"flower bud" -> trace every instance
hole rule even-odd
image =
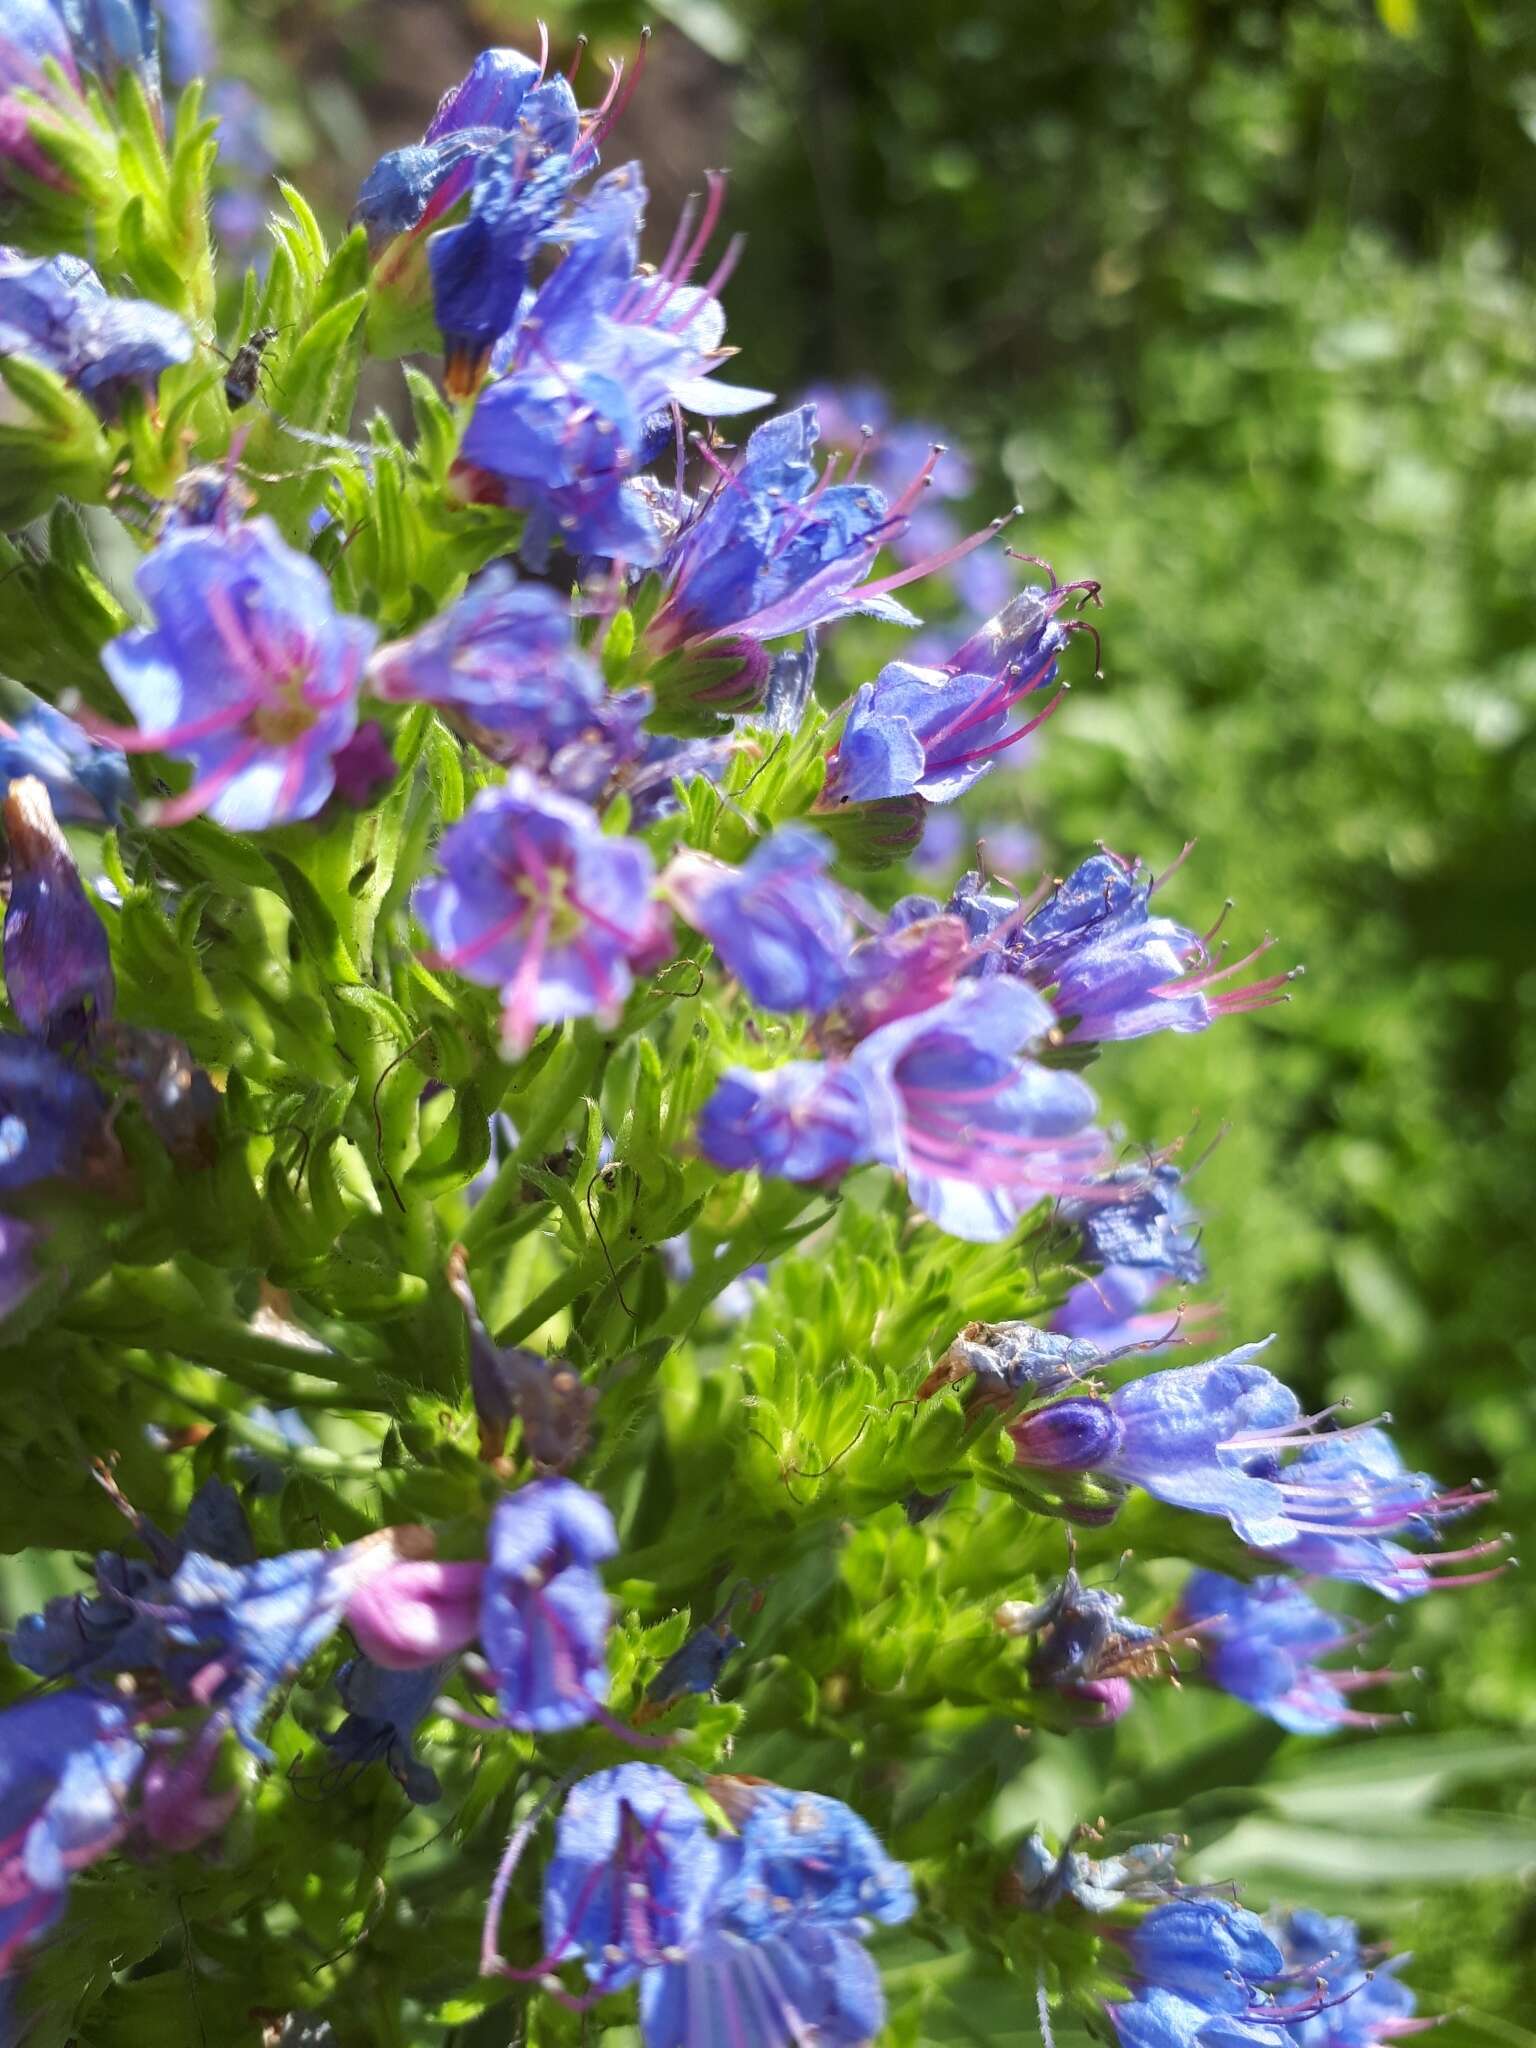
[[[1015,1445],[1017,1463],[1039,1468],[1066,1471],[1093,1469],[1112,1456],[1122,1442],[1123,1430],[1112,1408],[1104,1401],[1074,1396],[1054,1403],[1021,1419],[1008,1430]]]
[[[12,784],[3,804],[4,829],[10,852],[11,890],[2,930],[6,991],[24,1031],[53,1045],[79,1043],[112,1012],[115,989],[106,930],[86,896],[69,848],[56,822],[45,784],[26,776]]]
[[[406,1670],[448,1659],[469,1646],[479,1632],[481,1587],[486,1567],[481,1564],[413,1560],[392,1564],[361,1586],[347,1603],[342,1617],[365,1655],[385,1670]]]

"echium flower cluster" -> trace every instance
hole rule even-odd
[[[531,2000],[672,2048],[869,2048],[887,2025],[881,1931],[920,1920],[898,1982],[906,2039],[955,1941],[1003,1962],[1046,2025],[1053,1996],[1131,2048],[1378,2048],[1412,2026],[1412,1997],[1343,1924],[1300,1910],[1274,1923],[1174,1878],[1169,1847],[1009,1851],[992,1805],[1017,1729],[1118,1721],[1142,1680],[1181,1666],[1298,1735],[1380,1726],[1353,1696],[1393,1675],[1334,1663],[1368,1633],[1313,1596],[1334,1581],[1397,1602],[1491,1575],[1496,1542],[1437,1548],[1442,1528],[1492,1496],[1411,1470],[1383,1424],[1308,1412],[1253,1345],[1169,1366],[1213,1315],[1189,1172],[1124,1144],[1081,1070],[1284,1000],[1285,984],[1164,911],[1165,876],[1101,848],[1055,879],[976,868],[942,901],[876,882],[1097,671],[1096,582],[1016,565],[991,521],[961,530],[965,473],[927,431],[790,404],[737,380],[723,299],[740,252],[719,174],[648,242],[642,168],[611,157],[640,62],[588,97],[577,64],[487,50],[412,142],[374,166],[337,250],[295,194],[263,281],[218,295],[205,235],[218,142],[198,113],[206,18],[146,0],[13,0],[0,27],[0,433],[6,525],[52,517],[0,552],[5,1017],[0,1020],[0,1340],[14,1369],[0,1426],[0,1532],[40,1564],[34,1611],[8,1618],[0,1707],[0,2033],[125,2041],[186,1973],[193,2013],[294,2043],[335,2016],[400,2041],[461,2025],[541,2039]],[[1101,1530],[1134,1498],[1155,1552],[1203,1561],[1156,1617],[1085,1548],[1052,1583],[1060,1520]],[[410,367],[414,438],[351,415],[363,360],[437,349],[440,376]],[[976,616],[918,639],[924,578],[953,571]],[[140,551],[131,591],[94,561],[80,502]],[[152,1854],[195,1860],[142,1884]]]

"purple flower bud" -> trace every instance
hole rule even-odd
[[[30,777],[12,783],[3,802],[4,835],[9,849],[11,886],[2,929],[6,992],[23,1030],[53,1046],[81,1044],[113,1011],[115,988],[106,930],[87,897],[68,846],[55,821],[45,784]]]
[[[818,833],[788,825],[761,842],[738,871],[694,852],[678,855],[665,874],[663,885],[685,919],[711,941],[723,967],[740,982],[751,1002],[771,1010],[824,1012],[839,996],[847,979],[850,921],[840,893],[825,875],[831,851]]]
[[[611,1515],[600,1498],[564,1478],[539,1479],[500,1500],[493,1515],[480,1621],[481,1646],[496,1678],[498,1710],[508,1727],[550,1734],[603,1717],[608,1683],[605,1655],[611,1609],[596,1566],[615,1554],[619,1544]]]
[[[744,1645],[726,1624],[708,1624],[693,1631],[678,1650],[669,1657],[647,1689],[646,1700],[659,1707],[669,1705],[687,1694],[711,1694],[715,1689],[725,1662]]]
[[[29,1698],[0,1713],[0,1979],[10,1974],[19,1951],[54,1924],[62,1913],[70,1875],[105,1855],[127,1830],[126,1802],[144,1764],[144,1753],[124,1708],[72,1689]]]
[[[394,1562],[351,1592],[344,1610],[344,1621],[365,1655],[384,1670],[408,1671],[445,1662],[467,1648],[478,1637],[486,1567],[479,1563],[447,1563],[423,1559]]]
[[[1123,1430],[1108,1401],[1082,1397],[1072,1397],[1051,1403],[1010,1426],[1018,1463],[1040,1469],[1068,1471],[1095,1470],[1116,1453],[1123,1439]]]
[[[179,1751],[161,1747],[151,1749],[141,1783],[140,1822],[155,1847],[175,1852],[190,1850],[224,1827],[239,1805],[240,1791],[232,1786],[222,1792],[210,1790],[209,1780],[218,1762],[225,1726],[222,1716],[210,1715],[188,1748]]]
[[[195,777],[187,792],[159,806],[158,822],[172,825],[205,811],[231,830],[254,830],[315,815],[335,786],[334,759],[357,728],[357,690],[376,635],[372,624],[334,612],[328,581],[312,561],[285,545],[269,518],[229,528],[192,528],[168,534],[138,571],[137,585],[155,617],[155,626],[126,633],[102,649],[102,662],[139,723],[113,736],[131,751],[163,752],[191,764]]]
[[[523,770],[513,769],[503,787],[483,791],[439,845],[443,875],[418,886],[413,907],[433,942],[433,963],[503,990],[505,1041],[512,1052],[525,1051],[540,1024],[591,1014],[607,1024],[615,1021],[632,984],[632,967],[668,958],[671,946],[651,895],[653,868],[648,850],[636,841],[605,836],[589,808],[548,792]]]
[[[500,759],[526,759],[530,766],[543,766],[565,746],[600,723],[606,699],[596,666],[575,646],[570,598],[546,585],[519,581],[500,563],[482,573],[463,596],[410,637],[381,648],[369,666],[369,687],[385,701],[427,701],[456,717]]]

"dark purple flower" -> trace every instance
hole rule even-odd
[[[73,256],[31,259],[0,250],[0,353],[22,354],[46,366],[90,399],[104,415],[113,416],[130,386],[149,392],[164,369],[190,360],[193,348],[192,333],[177,315],[151,302],[110,296],[89,264]]]
[[[108,940],[102,921],[86,895],[70,851],[55,821],[45,785],[31,777],[12,782],[2,804],[4,833],[9,852],[11,883],[3,930],[5,990],[22,1028],[30,1035],[58,1047],[79,1044],[112,1014],[115,990]]]
[[[893,1099],[895,1112],[878,1135],[875,1156],[904,1174],[915,1205],[950,1234],[982,1242],[1005,1238],[1038,1200],[1080,1191],[1103,1154],[1103,1138],[1091,1123],[1098,1104],[1079,1077],[1020,1058],[1020,1049],[1046,1033],[1053,1023],[1048,1007],[1017,983],[965,982],[939,1007],[883,1026],[861,1042],[847,1064]]]
[[[121,751],[97,745],[71,720],[48,705],[40,705],[24,714],[13,727],[0,720],[0,782],[31,776],[45,783],[55,816],[66,823],[115,823],[132,792],[127,762]]]
[[[1051,1690],[1088,1709],[1086,1720],[1093,1725],[1106,1725],[1121,1718],[1132,1704],[1131,1679],[1157,1675],[1171,1643],[1165,1631],[1133,1622],[1124,1615],[1124,1598],[1108,1589],[1084,1586],[1074,1566],[1047,1600],[1035,1607],[1010,1602],[998,1610],[996,1621],[1009,1635],[1030,1635],[1036,1639],[1027,1670],[1032,1687]]]
[[[612,1023],[629,993],[634,965],[656,959],[666,939],[652,896],[653,868],[647,848],[634,840],[605,836],[589,808],[545,790],[525,770],[513,769],[504,786],[483,791],[438,847],[443,874],[418,886],[413,905],[432,942],[434,962],[503,991],[503,1030],[509,1049],[523,1051],[541,1024],[590,1014]]]
[[[162,752],[191,764],[195,778],[185,793],[160,805],[159,823],[174,824],[205,811],[230,830],[255,830],[315,815],[335,787],[334,760],[356,729],[358,689],[377,631],[365,620],[335,613],[328,581],[312,561],[285,545],[270,519],[259,518],[239,526],[189,528],[167,535],[138,571],[137,584],[155,618],[154,627],[125,633],[102,649],[102,661],[139,725],[112,735],[131,751]]]
[[[740,982],[751,1002],[770,1010],[823,1012],[837,1000],[848,978],[851,921],[840,893],[825,873],[831,857],[828,843],[811,829],[795,825],[781,827],[758,845],[738,870],[696,853],[680,853],[662,877],[665,890],[687,922],[709,939],[724,969]]]
[[[0,1195],[46,1180],[80,1178],[111,1155],[106,1119],[106,1101],[96,1084],[52,1050],[32,1040],[0,1032]]]
[[[9,1975],[21,1950],[60,1918],[70,1876],[109,1852],[127,1829],[126,1806],[145,1758],[125,1708],[78,1691],[67,1690],[29,1698],[0,1713],[0,1979]]]
[[[669,1657],[647,1689],[646,1700],[657,1708],[664,1708],[688,1694],[711,1694],[715,1689],[725,1662],[744,1645],[731,1629],[728,1620],[704,1625],[691,1632],[680,1648]]]
[[[1205,1678],[1295,1734],[1325,1734],[1346,1726],[1372,1727],[1388,1724],[1393,1716],[1359,1712],[1349,1705],[1349,1695],[1393,1676],[1389,1670],[1334,1672],[1318,1661],[1357,1639],[1347,1622],[1314,1603],[1296,1579],[1269,1575],[1246,1584],[1212,1571],[1196,1571],[1179,1597],[1178,1622],[1199,1624]]]
[[[559,93],[558,111],[535,140],[525,119],[519,131],[502,139],[476,163],[468,218],[433,234],[427,247],[436,322],[443,338],[446,388],[453,397],[470,397],[483,376],[495,345],[515,322],[522,304],[534,258],[543,246],[564,239],[563,207],[579,170],[571,155],[580,126],[574,97],[561,79],[530,97]]]
[[[493,356],[494,379],[481,393],[462,443],[457,474],[466,494],[529,512],[521,553],[531,566],[540,568],[557,541],[570,552],[648,565],[661,559],[664,536],[654,511],[629,485],[648,457],[647,421],[671,404],[710,415],[745,410],[765,402],[768,394],[714,383],[710,374],[726,360],[723,312],[713,294],[720,276],[701,289],[688,283],[719,214],[717,183],[698,232],[685,248],[676,244],[658,272],[638,271],[638,228],[646,194],[637,165],[603,178],[567,222],[568,253],[538,290]]]
[[[430,1664],[405,1671],[387,1670],[362,1656],[343,1664],[334,1682],[348,1714],[336,1729],[321,1736],[336,1768],[363,1767],[381,1760],[413,1804],[429,1804],[441,1797],[441,1785],[433,1772],[414,1754],[416,1728],[429,1713],[450,1667],[447,1663]]]
[[[526,758],[531,765],[544,765],[565,746],[601,723],[606,697],[595,664],[575,646],[570,598],[547,585],[519,581],[500,563],[482,573],[463,596],[411,636],[380,648],[369,667],[369,687],[387,701],[427,701],[462,720],[474,734],[483,732],[500,758]]]

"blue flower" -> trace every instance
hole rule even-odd
[[[761,1171],[796,1181],[828,1181],[875,1157],[877,1143],[892,1144],[894,1107],[887,1092],[847,1063],[788,1062],[763,1073],[738,1067],[725,1071],[699,1116],[698,1142],[706,1157],[727,1171]]]
[[[663,884],[687,921],[709,939],[724,969],[739,981],[752,1003],[772,1010],[822,1012],[834,1004],[848,978],[850,919],[839,891],[826,875],[831,849],[819,834],[801,826],[784,826],[759,843],[739,870],[694,854],[682,854],[667,871]]]
[[[548,88],[540,88],[541,67],[515,49],[493,48],[481,53],[464,79],[443,96],[421,143],[397,149],[380,158],[363,182],[350,224],[365,226],[371,248],[377,255],[392,237],[434,225],[472,189],[478,164],[508,138],[518,139],[520,123],[527,122],[530,153],[564,113],[570,90],[564,78],[552,80]]]
[[[9,1975],[20,1950],[53,1925],[62,1913],[70,1875],[109,1852],[127,1829],[126,1805],[145,1758],[124,1708],[75,1690],[33,1696],[0,1713],[0,1980]]]
[[[1036,1201],[1077,1191],[1102,1157],[1103,1138],[1090,1122],[1098,1105],[1081,1079],[1019,1057],[1020,1048],[1048,1032],[1053,1022],[1046,1005],[1020,984],[965,982],[939,1007],[882,1026],[861,1042],[847,1063],[850,1069],[886,1092],[895,1112],[877,1128],[875,1156],[904,1174],[916,1206],[952,1235],[982,1242],[1005,1239]]]
[[[1321,1668],[1318,1660],[1355,1640],[1347,1622],[1317,1605],[1293,1578],[1269,1575],[1246,1584],[1211,1571],[1198,1571],[1188,1581],[1179,1600],[1179,1621],[1198,1626],[1205,1675],[1209,1681],[1296,1734],[1324,1734],[1344,1726],[1379,1726],[1392,1717],[1357,1712],[1349,1706],[1349,1694],[1392,1675],[1384,1671],[1338,1673]]]
[[[667,957],[668,942],[652,897],[653,869],[649,852],[638,841],[605,836],[590,808],[543,789],[525,770],[513,769],[503,787],[482,791],[462,820],[445,834],[438,850],[443,874],[417,887],[414,909],[433,943],[433,962],[503,991],[503,1032],[509,1049],[521,1053],[542,1024],[587,1015],[612,1023],[630,990],[634,965]]]
[[[603,1717],[608,1681],[605,1657],[611,1609],[597,1566],[617,1552],[617,1537],[611,1515],[601,1499],[567,1479],[553,1477],[537,1480],[500,1500],[493,1514],[480,1617],[480,1644],[495,1676],[499,1717],[510,1727],[542,1733],[558,1732]]]
[[[1486,1559],[1501,1550],[1495,1538],[1459,1550],[1422,1555],[1391,1539],[1407,1533],[1423,1541],[1434,1537],[1441,1522],[1492,1500],[1492,1494],[1473,1486],[1443,1490],[1429,1474],[1410,1472],[1385,1431],[1372,1427],[1319,1436],[1303,1444],[1283,1475],[1293,1527],[1288,1537],[1267,1546],[1275,1557],[1302,1572],[1361,1583],[1394,1602],[1498,1576],[1503,1566],[1446,1576],[1442,1566]]]
[[[71,255],[33,260],[0,250],[0,353],[20,353],[52,370],[89,398],[105,416],[114,416],[130,386],[148,392],[164,370],[189,360],[194,346],[191,332],[177,315],[151,302],[110,296],[88,263]]]
[[[431,1709],[450,1666],[445,1662],[402,1671],[388,1671],[363,1656],[347,1661],[337,1673],[335,1683],[347,1713],[341,1725],[321,1737],[336,1767],[363,1766],[382,1760],[413,1804],[429,1804],[441,1797],[441,1785],[433,1772],[414,1755],[415,1730]]]
[[[878,801],[916,792],[932,802],[945,802],[963,793],[988,771],[998,753],[1024,739],[1055,707],[1060,695],[1021,727],[1008,724],[1021,698],[1051,685],[1070,632],[1055,616],[1073,592],[1071,586],[1025,590],[962,647],[944,669],[926,668],[897,660],[856,693],[830,766],[823,804]]]
[[[1279,2024],[1208,2009],[1204,2004],[1157,1986],[1146,1986],[1131,2000],[1110,2003],[1107,2009],[1123,2048],[1288,2048],[1287,2035]]]
[[[1166,1349],[1178,1339],[1182,1327],[1211,1320],[1218,1312],[1201,1304],[1178,1312],[1142,1312],[1168,1284],[1168,1275],[1142,1266],[1104,1266],[1095,1276],[1075,1283],[1051,1318],[1051,1330],[1089,1344],[1106,1357],[1137,1349],[1150,1353]]]
[[[153,0],[56,0],[80,65],[110,86],[121,71],[133,70],[152,101],[158,99],[160,89],[158,27]]]
[[[893,1926],[912,1916],[915,1900],[908,1871],[889,1856],[874,1833],[858,1814],[837,1799],[776,1786],[717,1778],[710,1786],[726,1811],[740,1826],[739,1853],[722,1873],[711,1916],[728,1931],[757,1941],[793,1926],[854,1927],[866,1919]]]
[[[196,78],[207,77],[215,66],[217,54],[211,17],[210,0],[158,0],[163,35],[165,71],[172,84],[179,87]]]
[[[494,380],[482,391],[462,443],[456,474],[465,493],[529,512],[521,553],[533,568],[541,567],[555,541],[572,553],[653,565],[663,555],[662,525],[643,497],[628,487],[649,456],[648,420],[672,404],[708,414],[746,410],[766,401],[767,394],[714,383],[710,373],[725,361],[724,314],[711,290],[686,284],[718,208],[712,202],[699,235],[656,273],[638,271],[638,229],[646,193],[637,165],[602,178],[565,226],[568,253],[534,295],[493,356]]]
[[[735,635],[768,640],[856,612],[913,625],[913,615],[884,593],[886,586],[862,584],[880,549],[906,525],[903,511],[892,512],[883,493],[864,485],[818,483],[811,458],[819,434],[814,406],[804,405],[756,428],[734,466],[718,469],[710,489],[686,508],[660,568],[667,594],[647,633],[648,643],[660,651]]]
[[[255,1732],[274,1688],[297,1671],[338,1627],[348,1602],[370,1578],[387,1568],[397,1557],[394,1531],[340,1549],[292,1552],[243,1566],[230,1566],[199,1552],[189,1552],[171,1577],[165,1600],[153,1609],[164,1643],[162,1665],[176,1676],[177,1688],[220,1710],[252,1753],[270,1763],[273,1754]]]
[[[369,665],[369,688],[388,701],[427,701],[462,719],[474,736],[483,733],[498,758],[519,757],[539,766],[601,720],[606,697],[595,665],[575,647],[570,599],[546,585],[517,581],[508,567],[498,564],[482,573],[463,596],[411,636],[380,648]]]
[[[544,1879],[543,1922],[547,1964],[580,1959],[593,1983],[616,1990],[670,1956],[684,1956],[699,1937],[719,1866],[719,1853],[700,1810],[677,1779],[654,1765],[633,1762],[586,1777],[573,1786],[561,1813],[554,1854]]]
[[[47,1180],[81,1178],[110,1155],[105,1099],[95,1083],[46,1046],[14,1034],[0,1033],[0,1195]]]
[[[496,343],[514,323],[522,303],[534,257],[542,246],[563,236],[562,208],[578,172],[570,153],[580,128],[576,102],[562,79],[531,97],[560,94],[559,119],[548,123],[537,145],[531,145],[525,125],[477,161],[468,219],[433,234],[428,246],[435,315],[444,343],[446,388],[453,397],[467,397],[476,389]]]
[[[1291,1972],[1323,1980],[1327,1994],[1312,2001],[1315,2009],[1287,2021],[1286,2032],[1299,2048],[1373,2048],[1433,2026],[1435,2021],[1414,2017],[1416,1997],[1396,1974],[1409,1958],[1364,1954],[1354,1922],[1344,1916],[1328,1916],[1306,1908],[1284,1915],[1273,1928]]]
[[[1273,942],[1267,939],[1241,960],[1225,967],[1212,966],[1206,938],[1150,911],[1150,898],[1160,882],[1143,878],[1139,864],[1102,851],[1081,864],[1035,912],[1023,918],[1014,900],[979,888],[979,877],[964,878],[952,909],[965,897],[974,936],[990,940],[991,971],[1020,975],[1049,996],[1067,1038],[1080,1042],[1127,1040],[1163,1030],[1194,1032],[1206,1029],[1219,1017],[1275,1003],[1295,972],[1267,977],[1223,994],[1208,992],[1261,955]]]
[[[1190,1897],[1172,1901],[1153,1910],[1130,1933],[1126,1944],[1134,1973],[1141,1981],[1196,2001],[1210,2012],[1245,2013],[1260,1988],[1283,1973],[1285,1959],[1255,1914],[1220,1897]]]
[[[709,1788],[741,1832],[717,1841],[679,1783],[651,1765],[626,1765],[584,1780],[573,1789],[562,1817],[545,1891],[545,1958],[533,1976],[577,1954],[597,1992],[606,1993],[640,1978],[641,2033],[647,2048],[688,2048],[728,2040],[744,2048],[790,2048],[813,2039],[829,2048],[864,2048],[885,2022],[879,1979],[860,1939],[870,1919],[899,1923],[915,1908],[909,1879],[857,1815],[835,1800],[732,1779],[711,1779]]]
[[[12,782],[1,807],[10,856],[11,887],[3,924],[3,957],[6,994],[25,1032],[47,1043],[64,1046],[79,1043],[112,1014],[115,988],[106,929],[84,892],[73,858],[54,818],[45,785],[32,777]]]
[[[232,830],[255,830],[315,815],[335,786],[334,758],[356,730],[358,685],[377,632],[369,622],[334,612],[328,580],[312,561],[285,545],[270,519],[260,518],[232,528],[190,528],[167,535],[139,569],[137,583],[156,624],[121,635],[102,650],[102,661],[139,725],[112,735],[131,751],[162,752],[193,766],[192,785],[160,806],[158,822],[170,825],[204,812]]]
[[[1156,1270],[1160,1275],[1194,1285],[1206,1277],[1206,1266],[1198,1244],[1198,1219],[1184,1190],[1181,1169],[1167,1162],[1146,1166],[1133,1161],[1102,1177],[1091,1199],[1063,1204],[1062,1216],[1079,1230],[1085,1260],[1096,1265]]]
[[[49,706],[40,705],[24,714],[12,727],[0,720],[0,782],[31,776],[45,783],[56,818],[67,823],[117,823],[123,804],[132,796],[127,761],[121,752],[96,744],[71,720]]]

